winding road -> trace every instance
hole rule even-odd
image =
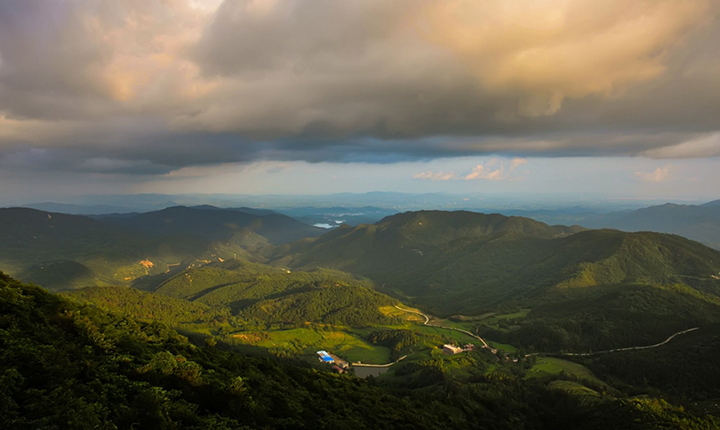
[[[537,353],[525,355],[527,356],[540,354],[550,356],[590,356],[609,353],[625,351],[649,349],[656,348],[665,345],[677,336],[691,332],[699,329],[699,327],[695,327],[678,332],[672,335],[665,340],[659,343],[651,345],[645,346],[638,346],[632,347],[618,348],[607,350],[594,352],[580,353]]]
[[[389,367],[401,361],[407,357],[407,355],[405,355],[393,362],[384,364],[364,364],[359,362],[353,363],[352,362],[352,366],[357,367],[363,367],[382,368]]]
[[[699,327],[695,327],[675,333],[663,341],[652,345],[628,347],[592,352],[580,353],[534,353],[525,355],[525,357],[541,355],[552,356],[591,356],[609,353],[636,350],[650,349],[662,346],[668,343],[676,337],[699,329]],[[443,326],[434,324],[430,324],[430,317],[418,311],[401,308],[395,304],[395,308],[396,308],[402,311],[419,315],[425,318],[423,325],[446,329],[453,330],[461,332],[481,341],[486,348],[489,348],[488,343],[482,338],[468,331],[454,327]]]

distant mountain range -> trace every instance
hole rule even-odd
[[[508,216],[517,216],[529,218],[553,225],[579,225],[591,229],[608,228],[634,232],[639,231],[650,231],[676,234],[705,244],[716,249],[720,249],[720,200],[698,205],[688,205],[671,203],[643,208],[615,203],[547,209],[516,209],[501,205],[495,206],[481,199],[470,199],[441,193],[416,195],[400,193],[379,193],[351,194],[347,193],[329,196],[228,196],[220,195],[206,196],[204,201],[212,201],[218,206],[256,215],[283,214],[310,225],[332,229],[344,223],[352,226],[375,223],[385,217],[410,209],[430,208],[446,210],[463,210],[488,213],[496,212]],[[67,204],[50,202],[30,204],[25,206],[48,212],[87,215],[113,215],[154,211],[178,206],[176,200],[184,202],[190,207],[201,208],[217,208],[216,206],[200,205],[204,197],[195,195],[179,196],[149,195],[94,197],[89,200],[103,204]],[[529,206],[542,204],[529,202]]]
[[[701,205],[683,205],[670,203],[629,211],[619,211],[604,213],[599,213],[581,207],[556,210],[532,211],[502,211],[506,214],[524,216],[550,223],[569,225],[580,225],[587,228],[608,228],[631,232],[648,231],[676,234],[705,244],[716,249],[720,249],[720,199]]]
[[[615,200],[586,194],[578,195],[560,195],[534,193],[523,195],[513,195],[470,193],[460,194],[434,193],[368,192],[366,193],[341,193],[325,195],[247,195],[225,194],[173,194],[88,195],[60,203],[47,202],[23,204],[23,206],[49,211],[78,214],[100,214],[116,212],[148,212],[175,206],[194,206],[206,204],[224,208],[243,207],[265,208],[280,211],[299,209],[331,209],[335,208],[352,209],[370,207],[387,211],[400,212],[416,210],[466,210],[486,212],[534,208],[554,209],[563,208],[571,204],[582,205],[595,212],[604,212],[630,210],[653,204],[652,200]]]
[[[703,243],[716,249],[720,249],[720,200],[700,205],[688,205],[666,204],[658,206],[654,206],[629,212],[612,213],[595,220],[590,220],[582,225],[591,228],[596,228],[600,227],[613,228],[625,231],[651,231],[676,234]]]
[[[134,212],[134,209],[121,206],[107,205],[84,205],[49,202],[42,202],[40,203],[36,203],[24,205],[23,207],[47,212],[80,215],[87,215]]]

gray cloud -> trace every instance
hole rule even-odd
[[[65,119],[71,117],[92,117],[99,107],[98,100],[104,98],[106,92],[98,72],[104,64],[111,60],[112,53],[91,30],[87,15],[98,2],[81,3],[66,1],[38,0],[16,1],[0,1],[0,110],[14,117],[38,119]]]

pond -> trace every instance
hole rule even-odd
[[[372,367],[358,366],[354,366],[353,368],[356,376],[361,378],[365,378],[371,375],[374,377],[377,377],[385,373],[389,370],[389,367]]]

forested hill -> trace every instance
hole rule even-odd
[[[441,375],[419,391],[376,384],[349,376],[335,375],[303,363],[229,352],[215,346],[197,347],[162,324],[144,322],[90,308],[50,294],[40,288],[22,284],[0,274],[0,428],[15,429],[197,429],[362,429],[555,429],[559,428],[620,429],[681,428],[690,430],[716,428],[720,423],[714,418],[693,416],[660,400],[592,396],[561,388],[563,384],[536,382],[508,376],[461,383]]]
[[[161,268],[164,262],[176,262],[207,249],[208,243],[196,240],[176,240],[164,242],[83,216],[58,214],[23,208],[0,209],[0,268],[25,280],[35,282],[49,289],[62,289],[96,284],[96,282],[122,282],[122,278],[132,276],[134,272],[147,273],[139,262],[152,257],[154,269]],[[128,270],[117,272],[123,266]]]
[[[308,322],[317,322],[362,327],[374,324],[387,324],[392,320],[379,311],[379,307],[397,304],[396,300],[374,291],[370,282],[359,280],[346,273],[323,269],[306,272],[293,272],[243,261],[231,260],[188,270],[175,276],[164,283],[156,290],[157,294],[213,306],[226,306],[243,319],[269,325],[277,324],[303,326]]]
[[[626,233],[610,230],[582,231],[578,228],[550,226],[530,219],[463,212],[413,212],[388,217],[376,224],[337,229],[313,241],[305,241],[281,249],[274,264],[298,268],[324,267],[342,270],[368,277],[399,295],[404,295],[438,313],[476,314],[508,301],[534,296],[552,287],[579,287],[621,283],[670,284],[681,283],[711,294],[720,294],[720,253],[695,242],[676,236],[652,233]]]
[[[206,207],[190,208],[176,207],[161,211],[144,214],[128,214],[102,217],[95,219],[84,216],[51,213],[25,208],[0,209],[0,269],[26,281],[34,282],[52,290],[59,290],[98,285],[128,285],[142,277],[160,275],[196,264],[238,257],[250,259],[263,259],[255,251],[272,243],[282,243],[320,234],[323,230],[301,223],[283,215],[259,211],[255,213]]]
[[[582,227],[552,226],[528,218],[516,217],[508,217],[498,214],[487,214],[463,211],[419,211],[402,213],[386,217],[374,224],[361,225],[353,229],[348,226],[325,235],[318,243],[335,237],[360,236],[360,232],[367,232],[373,235],[374,239],[389,242],[394,245],[443,245],[459,239],[478,240],[487,240],[509,235],[520,235],[539,238],[552,238],[582,231]]]

